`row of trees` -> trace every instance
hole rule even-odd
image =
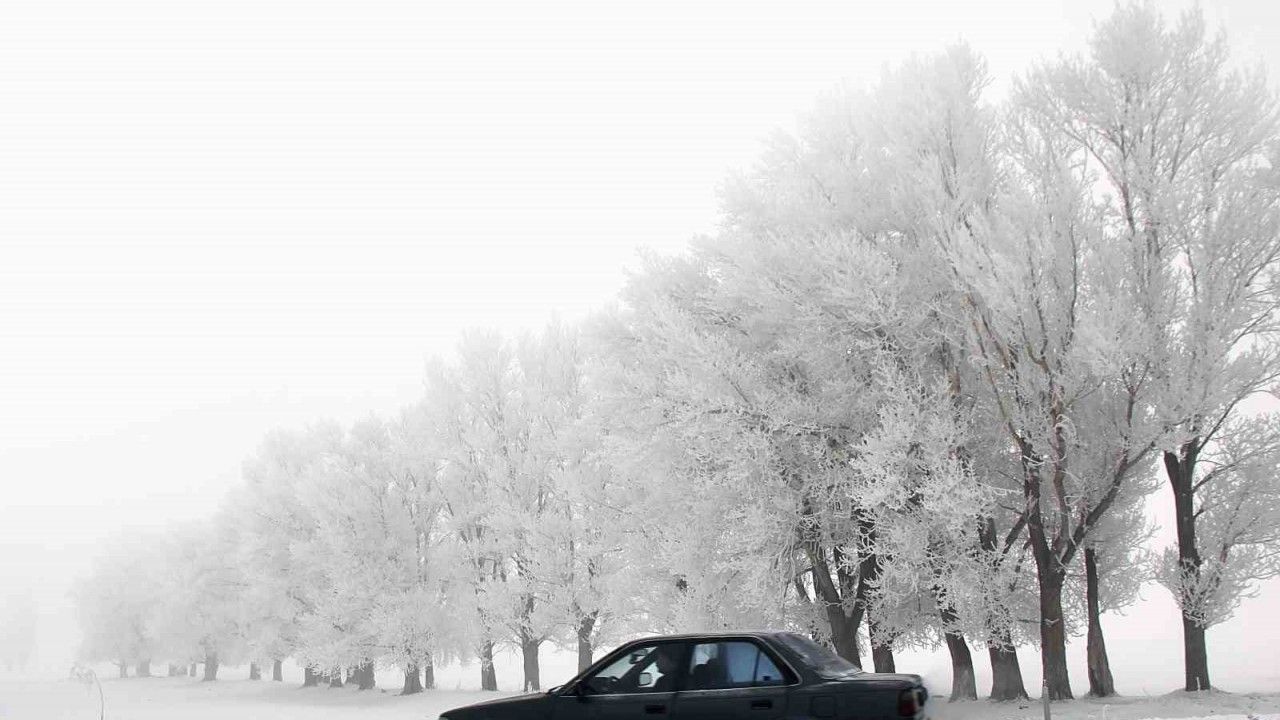
[[[599,643],[639,632],[770,625],[802,628],[830,642],[842,656],[887,672],[901,647],[946,646],[953,664],[952,699],[977,697],[971,647],[987,650],[997,700],[1026,696],[1016,648],[1035,644],[1050,698],[1071,698],[1066,639],[1086,635],[1090,694],[1114,694],[1101,619],[1152,577],[1172,593],[1182,611],[1187,691],[1211,688],[1204,631],[1227,618],[1254,581],[1280,571],[1280,423],[1256,399],[1276,389],[1280,246],[1280,140],[1275,103],[1261,74],[1232,70],[1222,38],[1209,37],[1197,12],[1169,24],[1149,4],[1125,5],[1096,27],[1088,56],[1045,62],[1017,80],[1000,105],[984,101],[985,64],[965,46],[903,64],[873,89],[832,93],[790,134],[773,138],[755,171],[725,185],[723,229],[679,257],[649,257],[613,306],[576,328],[557,325],[514,342],[484,332],[465,336],[452,360],[430,366],[424,399],[395,418],[271,434],[245,469],[245,482],[210,524],[105,563],[81,590],[90,655],[108,658],[184,657],[300,660],[316,678],[381,664],[404,668],[406,693],[430,684],[434,664],[478,656],[483,688],[496,689],[493,649],[510,644],[523,654],[525,688],[539,688],[539,649],[576,646],[583,666]],[[1175,500],[1177,545],[1147,554],[1146,498],[1163,487]]]
[[[472,333],[459,346],[456,364],[435,363],[427,377],[427,398],[390,420],[371,418],[346,428],[328,422],[270,434],[244,468],[244,481],[210,522],[161,536],[138,538],[113,549],[78,589],[88,656],[139,664],[138,674],[148,674],[151,656],[204,664],[204,678],[215,679],[220,661],[273,663],[279,680],[282,659],[292,657],[307,668],[306,684],[339,683],[348,670],[363,687],[371,686],[376,662],[405,669],[405,693],[433,686],[435,664],[468,657],[480,659],[482,687],[496,690],[494,648],[513,641],[525,657],[525,687],[539,688],[539,650],[550,640],[577,645],[581,665],[589,664],[606,618],[629,618],[646,602],[623,584],[644,582],[652,567],[624,574],[624,546],[636,539],[629,522],[641,484],[622,482],[591,454],[599,434],[589,433],[585,359],[577,331],[556,325],[514,343],[493,334]]]

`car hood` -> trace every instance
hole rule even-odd
[[[441,714],[453,720],[477,720],[481,718],[503,718],[528,717],[527,713],[539,706],[549,702],[549,696],[544,693],[535,693],[509,697],[499,698],[456,708],[447,711]]]

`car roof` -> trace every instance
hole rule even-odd
[[[715,632],[678,634],[643,636],[630,642],[662,640],[680,640],[684,641],[730,637],[770,638],[790,633],[790,631],[770,630],[728,630]]]

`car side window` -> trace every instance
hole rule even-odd
[[[637,646],[582,681],[581,686],[589,694],[616,694],[658,692],[674,692],[676,684],[683,643],[656,643],[654,644]]]
[[[779,685],[787,683],[785,677],[774,662],[755,643],[748,641],[722,641],[695,645],[691,654],[686,690],[707,690]]]
[[[787,681],[783,673],[766,653],[760,652],[754,677],[754,685],[761,686],[784,685]]]

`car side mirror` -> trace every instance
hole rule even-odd
[[[652,681],[652,675],[648,672],[641,672],[638,677],[638,686],[646,687],[650,685]]]

